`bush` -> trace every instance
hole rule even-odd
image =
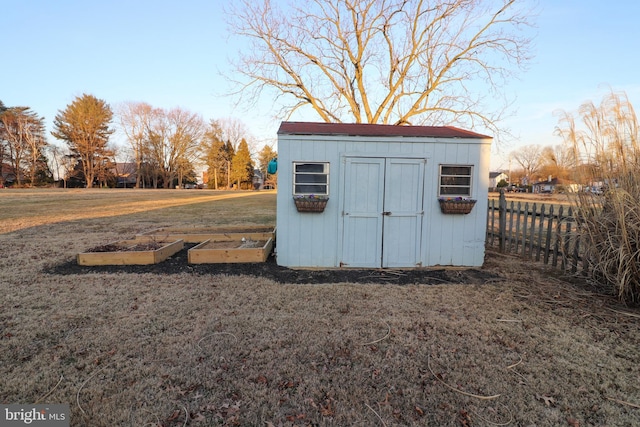
[[[601,197],[590,193],[579,193],[577,201],[577,211],[582,234],[586,239],[586,252],[595,278],[611,286],[614,293],[622,300],[629,303],[640,303],[640,177],[636,175],[623,185],[606,191]]]
[[[581,236],[594,278],[608,286],[625,303],[640,303],[640,138],[638,122],[633,108],[626,95],[612,93],[605,97],[599,107],[590,102],[582,105],[579,111],[586,130],[577,130],[572,116],[566,115],[564,119],[566,128],[559,128],[559,132],[572,149],[574,158],[582,160],[582,166],[575,169],[579,172],[576,181],[592,186],[597,182],[604,186],[604,193],[583,192],[574,195],[576,215]]]

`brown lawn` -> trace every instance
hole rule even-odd
[[[263,225],[275,224],[275,193],[219,192],[200,190],[5,190],[0,191],[0,403],[65,403],[71,406],[71,426],[460,426],[631,426],[640,424],[640,310],[622,306],[585,279],[566,279],[540,266],[490,252],[482,270],[491,278],[482,282],[432,285],[405,285],[360,283],[282,284],[270,279],[239,274],[202,274],[185,268],[176,273],[94,272],[55,274],[55,267],[72,261],[78,252],[164,226]]]

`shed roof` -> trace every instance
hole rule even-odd
[[[483,139],[492,137],[450,126],[409,126],[353,123],[300,122],[282,122],[278,132],[279,135],[283,134],[298,135],[335,135],[358,136],[391,136],[414,137],[433,137],[456,138],[470,138]]]

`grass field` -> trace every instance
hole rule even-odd
[[[0,190],[0,403],[65,403],[71,406],[71,426],[496,426],[640,426],[640,309],[621,306],[585,280],[559,278],[554,271],[489,251],[484,268],[494,278],[481,284],[406,285],[330,283],[315,285],[281,284],[267,278],[221,274],[92,273],[63,275],[51,273],[52,267],[67,262],[86,249],[161,227],[193,225],[275,225],[275,192],[217,192],[201,190]]]

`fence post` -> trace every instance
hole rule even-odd
[[[506,227],[507,207],[507,203],[505,194],[504,189],[500,189],[499,204],[499,249],[501,253],[505,252],[506,233],[507,233]]]

